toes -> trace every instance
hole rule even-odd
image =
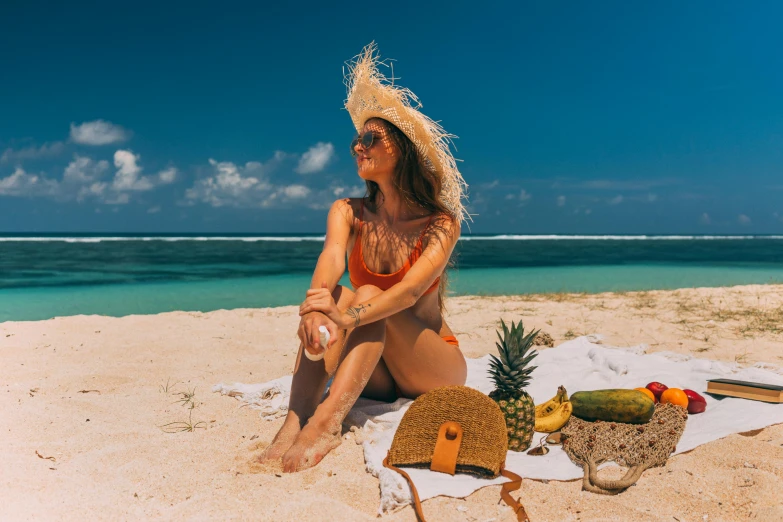
[[[257,457],[256,461],[261,464],[263,464],[271,461],[276,460],[275,456],[269,454],[269,453],[266,452]]]
[[[258,456],[256,460],[261,463],[263,463],[270,460],[274,460],[275,458],[272,445],[261,452]]]
[[[309,468],[310,467],[315,466],[321,462],[325,456],[325,453],[317,453],[309,459],[307,463]]]
[[[297,461],[298,459],[287,454],[282,457],[283,469],[284,473],[293,473],[297,471]]]

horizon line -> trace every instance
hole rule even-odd
[[[0,242],[55,242],[59,241],[76,243],[83,242],[124,241],[219,241],[324,241],[325,233],[196,233],[190,232],[168,233],[164,232],[154,233],[123,232],[107,233],[78,232],[62,233],[40,233],[6,233],[0,232]],[[533,241],[560,240],[584,240],[588,241],[605,240],[726,240],[763,239],[782,240],[783,235],[777,234],[531,234],[483,233],[481,234],[464,234],[460,236],[459,241],[484,240],[523,240]]]

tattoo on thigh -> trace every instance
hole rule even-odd
[[[354,327],[359,326],[360,320],[360,313],[365,312],[370,305],[360,305],[347,308],[349,309],[345,312],[354,319]]]

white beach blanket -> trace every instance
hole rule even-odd
[[[645,353],[645,345],[624,349],[599,346],[600,336],[590,336],[575,339],[539,353],[529,391],[537,404],[554,395],[558,385],[564,385],[569,392],[599,389],[644,387],[648,382],[659,381],[671,387],[688,388],[701,393],[706,389],[706,379],[727,378],[783,385],[783,371],[776,366],[760,363],[753,367],[743,369],[734,364],[690,357],[686,355],[669,352]],[[411,400],[402,399],[390,404],[360,399],[346,418],[345,425],[360,427],[367,471],[379,478],[381,491],[380,512],[387,512],[409,504],[412,496],[408,485],[400,475],[382,466],[382,462],[391,444],[396,429]],[[681,453],[730,434],[744,432],[783,422],[783,405],[731,398],[718,399],[705,395],[708,407],[704,413],[690,416],[676,451]],[[529,456],[523,453],[508,452],[506,468],[526,478],[560,480],[580,479],[584,472],[558,447],[553,447],[546,456]],[[234,396],[260,410],[264,418],[273,419],[286,413],[292,377],[288,376],[262,384],[215,385],[213,391]],[[418,469],[407,469],[422,501],[440,495],[463,498],[482,487],[506,482],[503,476],[493,480],[480,479],[462,473],[454,476]],[[478,359],[468,359],[468,385],[487,394],[494,388],[487,372],[489,356]],[[536,443],[542,435],[537,434],[533,439]]]

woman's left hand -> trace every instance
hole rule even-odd
[[[338,308],[328,288],[326,283],[322,283],[322,288],[318,289],[311,289],[307,290],[305,301],[300,306],[299,317],[314,311],[321,312],[334,322],[340,328],[345,328],[345,319],[342,312]]]

